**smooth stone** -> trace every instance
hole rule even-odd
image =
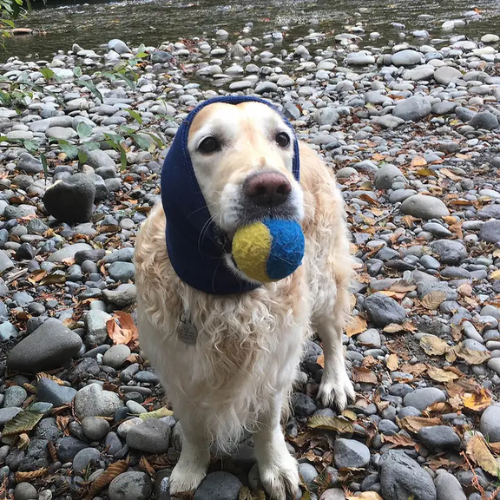
[[[438,240],[431,243],[431,247],[433,252],[438,255],[438,260],[443,264],[458,264],[464,259],[468,257],[467,251],[465,247],[461,242],[454,240]]]
[[[444,216],[448,216],[450,213],[443,201],[436,197],[421,195],[415,195],[406,199],[401,206],[401,212],[419,218],[425,219],[427,220],[435,218],[440,218]]]
[[[30,500],[38,498],[38,494],[36,488],[31,484],[27,482],[22,482],[17,484],[14,490],[14,500]]]
[[[148,453],[158,453],[156,454],[166,453],[168,449],[170,441],[171,428],[168,424],[160,420],[152,418],[147,420],[143,423],[131,427],[126,436],[127,443],[131,448]]]
[[[151,497],[153,490],[153,485],[148,474],[138,471],[129,471],[121,474],[114,478],[109,485],[108,494],[110,500],[147,500]]]
[[[383,327],[392,323],[402,323],[406,318],[406,310],[393,299],[381,293],[375,293],[365,298],[364,307],[367,312],[369,318],[376,326]]]
[[[95,448],[86,448],[79,451],[75,456],[73,460],[73,469],[77,475],[78,474],[83,473],[89,465],[93,465],[99,460],[100,456],[100,452]]]
[[[427,98],[420,96],[414,96],[404,100],[398,101],[393,111],[393,115],[406,121],[417,121],[428,116],[431,112],[431,104]]]
[[[485,438],[492,442],[500,442],[500,407],[499,403],[494,405],[490,406],[482,413],[480,424],[480,429]]]
[[[374,184],[377,189],[387,189],[391,187],[394,182],[401,182],[406,183],[406,180],[402,172],[395,166],[391,164],[384,164],[376,173],[374,179]]]
[[[194,494],[193,500],[238,500],[240,491],[242,484],[237,477],[227,472],[222,471],[218,471],[207,475]]]
[[[110,424],[104,418],[98,417],[85,417],[82,421],[82,430],[85,436],[92,441],[99,441],[107,435],[110,428]]]
[[[442,469],[441,469],[436,472],[436,477],[434,481],[436,487],[437,495],[437,500],[468,500],[458,480],[455,476],[448,472]]]
[[[82,346],[82,342],[80,337],[69,329],[60,321],[54,318],[49,318],[31,334],[12,348],[7,358],[7,364],[10,369],[22,372],[33,373],[58,368],[78,354]]]
[[[452,428],[445,425],[440,426],[426,427],[421,428],[418,432],[419,438],[429,451],[446,450],[453,450],[457,451],[460,449],[461,443],[460,437],[454,432]]]
[[[339,468],[363,468],[370,462],[370,449],[365,445],[355,440],[350,439],[336,438],[334,445],[334,457],[335,465]]]
[[[421,411],[423,411],[428,407],[437,402],[442,402],[446,401],[446,396],[444,392],[436,388],[431,387],[429,388],[421,388],[414,391],[408,394],[404,397],[403,402],[404,406],[408,406],[416,408]]]
[[[414,50],[402,50],[392,55],[391,61],[394,66],[412,66],[420,64],[422,59],[422,55],[418,52]]]
[[[48,378],[44,377],[38,382],[37,389],[37,398],[39,401],[51,403],[56,407],[62,406],[71,403],[77,391],[71,387],[62,386]]]
[[[129,347],[123,344],[113,346],[104,353],[102,361],[104,365],[110,366],[116,369],[120,368],[125,362],[131,351]]]
[[[92,383],[79,390],[75,396],[74,401],[76,415],[81,419],[88,416],[101,416],[105,417],[114,415],[117,410],[123,406],[123,404],[118,395],[113,392],[104,390],[100,384]]]
[[[434,77],[437,83],[448,86],[453,80],[460,79],[463,77],[462,73],[458,70],[452,67],[448,66],[443,66],[435,70]]]
[[[92,248],[91,246],[85,243],[75,243],[77,244],[68,245],[55,252],[48,257],[48,262],[60,263],[66,260],[70,260],[74,258],[77,252],[84,250],[91,250]]]

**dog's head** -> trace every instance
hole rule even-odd
[[[255,102],[245,102],[238,104],[214,103],[201,110],[196,116],[189,130],[188,147],[194,171],[210,212],[217,226],[230,236],[241,226],[266,218],[275,218],[299,221],[303,218],[303,199],[301,187],[293,175],[294,145],[295,139],[293,132],[277,111],[263,103]]]
[[[237,229],[245,225],[268,218],[301,221],[303,217],[303,194],[298,180],[299,164],[297,140],[291,126],[275,108],[254,98],[236,97],[229,96],[205,103],[193,111],[181,127],[167,156],[162,173],[162,200],[167,219],[167,245],[171,261],[179,276],[194,287],[213,293],[231,293],[256,288],[237,269],[231,258],[231,241]],[[220,257],[224,262],[216,262]]]

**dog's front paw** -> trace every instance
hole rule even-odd
[[[333,403],[339,411],[343,411],[349,402],[355,400],[355,392],[351,381],[345,372],[338,376],[329,376],[325,371],[324,373],[319,388],[317,397],[322,403],[324,407],[330,407]]]
[[[198,488],[198,487],[206,475],[206,471],[204,467],[198,467],[194,464],[184,464],[179,462],[174,468],[170,477],[170,495],[173,495],[192,491]]]
[[[264,488],[267,492],[272,500],[294,500],[299,489],[300,481],[297,464],[294,458],[286,452],[286,455],[278,457],[272,463],[259,465],[259,473],[261,482]]]

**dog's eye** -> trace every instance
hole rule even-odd
[[[198,148],[201,152],[206,153],[212,153],[220,149],[220,144],[216,138],[212,137],[206,137],[200,144]]]
[[[285,148],[290,144],[290,138],[288,134],[284,132],[281,132],[276,135],[276,142],[280,147]]]

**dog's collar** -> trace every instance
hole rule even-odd
[[[229,269],[224,261],[224,237],[213,222],[194,172],[187,145],[189,129],[195,117],[201,109],[215,102],[234,104],[250,101],[264,103],[279,113],[275,107],[267,101],[253,96],[220,96],[205,101],[191,111],[179,128],[163,164],[161,179],[161,199],[166,218],[166,242],[170,262],[180,279],[192,287],[205,293],[222,295],[248,292],[260,286],[242,279]],[[300,171],[298,142],[293,129],[287,118],[281,116],[290,129],[294,138],[294,148],[293,171],[294,177],[299,181]]]

